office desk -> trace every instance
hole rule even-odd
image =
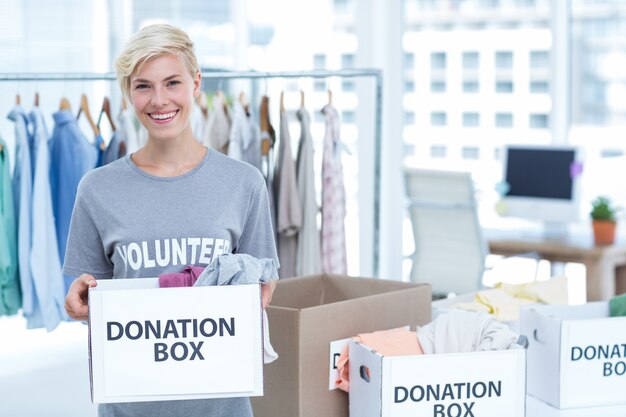
[[[512,230],[504,231],[486,230],[485,235],[488,241],[490,253],[508,256],[522,253],[535,252],[543,259],[555,262],[573,262],[585,264],[586,270],[586,287],[587,301],[607,300],[616,294],[626,293],[626,242],[618,240],[615,245],[603,246],[595,246],[592,237],[588,235],[571,234],[563,237],[556,238],[544,237],[539,233]]]

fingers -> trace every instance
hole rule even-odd
[[[77,320],[87,320],[89,311],[88,308],[88,288],[97,286],[97,282],[93,276],[88,274],[83,274],[75,279],[70,286],[66,299],[65,306],[66,311],[71,318]]]
[[[277,283],[277,281],[271,281],[261,285],[261,291],[263,308],[266,308],[271,302],[272,297]]]

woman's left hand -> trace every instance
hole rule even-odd
[[[265,308],[270,304],[272,297],[274,291],[277,283],[277,280],[273,280],[261,285],[261,291],[263,308]]]

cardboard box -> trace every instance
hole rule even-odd
[[[608,302],[595,302],[578,306],[530,306],[522,310],[521,323],[521,332],[529,338],[528,359],[528,390],[529,394],[557,408],[568,408],[626,404],[626,317],[609,317]]]
[[[271,343],[279,355],[278,361],[265,366],[265,396],[251,399],[255,417],[348,417],[348,402],[347,393],[337,390],[329,391],[329,356],[330,342],[363,333],[409,325],[413,328],[417,325],[424,325],[430,321],[431,290],[429,285],[385,280],[328,275],[309,276],[279,280],[271,305],[267,309],[269,320]]]
[[[476,416],[485,417],[524,417],[526,393],[526,352],[522,349],[468,353],[398,356],[387,357],[358,342],[350,341],[350,397],[350,417],[408,417],[423,416],[446,417]]]
[[[158,288],[158,278],[119,280],[99,280],[97,287],[89,289],[89,353],[92,402],[100,403],[234,397],[263,395],[263,360],[261,298],[259,285],[246,285],[210,287]]]

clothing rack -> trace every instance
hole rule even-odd
[[[374,219],[373,242],[373,267],[372,272],[375,277],[379,277],[380,257],[380,186],[381,166],[382,106],[382,71],[378,69],[354,69],[332,70],[295,71],[277,72],[237,71],[213,71],[202,69],[202,79],[259,79],[282,78],[321,78],[340,77],[344,78],[363,77],[374,78],[376,83],[375,106],[375,133],[374,156],[374,202],[373,209]],[[0,73],[0,82],[7,81],[15,82],[30,81],[116,81],[116,73]]]

